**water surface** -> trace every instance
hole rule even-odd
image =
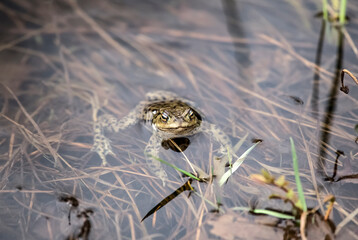
[[[357,180],[351,176],[358,173],[356,136],[358,87],[348,76],[345,83],[351,88],[348,95],[341,92],[337,69],[345,68],[357,75],[357,20],[354,13],[358,10],[351,2],[348,8],[349,21],[342,36],[331,24],[324,25],[321,19],[314,16],[320,9],[320,1],[309,1],[305,3],[213,0],[183,1],[25,1],[4,1],[0,5],[1,16],[0,67],[2,73],[0,89],[0,151],[1,203],[0,232],[3,239],[137,239],[163,239],[254,238],[265,236],[269,239],[282,237],[285,231],[278,227],[263,227],[256,217],[244,212],[232,211],[233,207],[247,207],[291,209],[280,201],[268,200],[268,196],[277,190],[252,181],[248,177],[264,168],[276,176],[285,175],[294,188],[294,180],[289,138],[295,140],[301,176],[309,208],[321,206],[325,195],[333,194],[337,200],[330,220],[337,226],[357,207]],[[124,116],[141,101],[146,93],[155,90],[168,90],[193,101],[206,120],[216,124],[228,134],[234,144],[248,134],[238,156],[252,145],[253,138],[263,140],[222,188],[215,184],[193,182],[197,195],[184,192],[142,223],[141,218],[153,207],[187,181],[181,174],[165,165],[169,178],[166,187],[149,170],[142,153],[152,132],[139,124],[111,136],[115,156],[108,156],[109,167],[102,167],[99,156],[91,151],[93,134],[92,127],[97,112],[110,113],[120,118]],[[209,173],[212,166],[212,157],[219,146],[207,135],[199,134],[190,138],[191,143],[185,153],[191,161]],[[184,169],[191,171],[180,153],[162,149],[161,157]],[[337,239],[358,239],[357,224],[355,219],[346,225],[337,233]],[[332,178],[338,149],[345,154],[339,157],[336,175]],[[219,213],[213,212],[218,200],[222,205]],[[248,230],[239,230],[239,226],[246,226]],[[225,231],[224,224],[232,227]]]

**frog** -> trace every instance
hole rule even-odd
[[[198,133],[206,133],[213,137],[219,144],[218,156],[215,156],[215,159],[222,159],[227,157],[232,148],[231,141],[227,134],[216,125],[207,121],[195,107],[193,102],[187,99],[183,98],[172,92],[166,91],[156,91],[147,93],[144,100],[139,102],[127,115],[120,119],[110,114],[105,114],[98,117],[97,121],[94,122],[94,142],[92,150],[100,156],[103,166],[107,166],[106,156],[110,154],[114,155],[111,147],[110,140],[104,135],[105,131],[117,133],[139,122],[143,122],[152,131],[152,135],[149,140],[144,150],[145,157],[151,171],[162,181],[164,186],[167,179],[167,175],[158,159],[162,142],[171,139],[185,137],[189,137]]]

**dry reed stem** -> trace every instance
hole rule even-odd
[[[321,194],[319,193],[317,181],[314,167],[314,163],[312,159],[311,154],[308,147],[307,142],[304,137],[301,126],[299,126],[299,130],[301,135],[301,137],[303,140],[303,142],[307,158],[308,164],[309,164],[309,168],[311,175],[312,181],[312,185],[313,185],[317,201],[319,205],[321,212],[324,212],[324,208],[322,202],[322,200],[320,196]]]
[[[40,136],[45,145],[53,157],[55,161],[55,166],[58,164],[60,164],[60,162],[58,162],[58,156],[54,149],[52,147],[49,142],[45,136],[42,132],[38,125],[28,113],[14,93],[13,93],[11,89],[6,86],[7,85],[2,84],[12,96],[18,104],[20,108],[24,114],[34,127]],[[62,166],[60,165],[59,165],[60,167]]]
[[[21,37],[6,44],[0,45],[0,52],[4,51],[5,50],[11,49],[17,45],[18,44],[35,36],[40,34],[41,33],[47,28],[53,27],[52,26],[52,24],[50,24],[46,25],[44,26],[46,27],[31,31],[27,34]]]
[[[165,26],[161,28],[151,24],[137,29],[134,34],[128,29],[117,31],[116,26],[107,28],[105,24],[95,20],[73,0],[68,0],[75,14],[47,25],[37,18],[12,10],[0,3],[0,11],[8,13],[17,28],[12,32],[23,36],[0,46],[0,51],[9,51],[22,54],[28,58],[37,56],[45,66],[53,70],[51,77],[43,79],[47,87],[56,94],[44,97],[24,121],[28,121],[44,114],[52,99],[56,100],[63,96],[70,102],[75,99],[85,106],[92,105],[92,112],[86,111],[80,116],[68,109],[65,116],[76,116],[87,131],[91,131],[91,119],[96,120],[98,110],[111,112],[121,118],[130,110],[133,99],[140,99],[149,85],[134,87],[131,83],[131,76],[119,69],[117,62],[103,58],[97,62],[86,54],[84,58],[74,50],[78,46],[60,42],[58,54],[52,55],[36,50],[15,46],[35,36],[46,34],[71,34],[83,44],[90,47],[90,51],[96,52],[98,47],[103,47],[85,35],[95,33],[114,50],[112,57],[127,58],[143,72],[173,80],[170,88],[186,93],[203,102],[202,108],[209,112],[208,116],[214,115],[214,121],[235,137],[240,136],[244,128],[255,136],[280,142],[285,135],[293,135],[302,139],[302,146],[296,150],[304,152],[309,164],[309,169],[303,169],[302,176],[313,184],[314,191],[309,189],[305,191],[309,196],[315,195],[322,209],[313,167],[313,158],[318,157],[314,150],[316,144],[314,131],[317,127],[317,119],[308,115],[308,104],[303,108],[294,107],[283,99],[286,79],[274,90],[268,92],[253,80],[254,91],[239,80],[236,73],[242,71],[241,66],[234,66],[226,51],[232,51],[230,45],[234,43],[265,47],[275,46],[280,50],[277,54],[284,54],[292,57],[306,66],[321,72],[326,83],[332,75],[330,71],[318,67],[299,53],[298,48],[314,49],[313,43],[299,42],[286,39],[281,33],[256,35],[252,38],[241,38],[197,31],[188,31]],[[7,118],[38,150],[27,153],[26,146],[17,147],[17,134],[13,131],[9,133],[9,145],[8,156],[14,158],[22,151],[34,177],[43,186],[53,183],[55,187],[67,182],[74,183],[72,193],[86,192],[94,198],[92,205],[101,208],[105,218],[112,219],[114,214],[127,214],[131,237],[149,237],[144,225],[138,226],[133,214],[139,219],[140,215],[135,196],[140,193],[148,193],[156,200],[164,195],[165,191],[158,182],[156,177],[148,173],[144,163],[127,165],[122,155],[115,159],[122,166],[106,167],[89,167],[81,166],[82,171],[76,168],[83,159],[89,162],[88,155],[80,157],[61,154],[70,170],[66,172],[58,172],[46,167],[54,175],[53,179],[45,180],[34,159],[43,151],[43,138],[38,139],[15,119]],[[175,237],[184,228],[189,229],[186,238],[206,236],[205,229],[199,226],[205,226],[208,207],[203,198],[199,203],[183,197],[185,208],[180,218],[175,216],[178,224],[173,231]],[[54,134],[46,138],[49,144],[58,143],[56,150],[61,151],[71,147],[78,147],[77,153],[90,149],[90,144],[69,139],[78,133],[63,135],[65,126],[61,124],[60,134]],[[333,138],[339,137],[340,142],[353,139],[354,135],[346,130],[355,119],[353,114],[346,116],[335,116],[336,122],[330,132]],[[213,56],[185,49],[172,49],[164,45],[157,38],[176,42],[193,41],[208,44],[207,52],[214,52]],[[280,174],[292,175],[291,169],[273,167],[269,161],[276,159],[265,159],[255,160],[256,166],[262,166]],[[233,181],[229,183],[253,194],[256,190],[245,177],[240,177],[240,184]],[[145,58],[144,63],[123,45],[115,41],[114,34],[125,36],[120,38]],[[113,148],[118,152],[129,152],[131,158],[144,159],[141,154],[127,149],[129,144],[117,145]],[[215,194],[211,187],[198,184],[200,195],[211,199]],[[120,135],[130,143],[136,142],[134,146],[143,147],[147,141],[126,134]],[[36,199],[32,199],[27,205],[30,213],[25,220],[27,228],[30,223],[30,217],[36,213]],[[2,166],[1,173],[9,177],[15,166],[9,161]],[[336,144],[323,144],[328,152],[326,159],[331,163]],[[67,26],[71,19],[83,20],[90,28]],[[27,29],[23,23],[26,19],[30,22],[37,23],[42,27],[35,31]],[[119,94],[121,87],[131,90],[133,98],[128,100]],[[116,216],[115,226],[117,231],[117,236],[121,236],[120,225],[124,220]],[[139,191],[130,187],[134,178],[144,187]],[[165,5],[174,16],[182,17],[175,7]],[[101,179],[111,173],[120,184]],[[224,116],[214,108],[221,105],[229,114]],[[262,148],[269,157],[276,156],[272,149]],[[111,191],[117,190],[129,196],[129,200]],[[261,106],[254,107],[246,102],[256,100]],[[246,165],[244,173],[258,170]],[[199,224],[193,231],[190,225],[191,220]],[[130,205],[133,211],[120,209],[124,205]],[[250,69],[244,69],[246,77],[250,80]],[[54,234],[47,220],[49,236]],[[357,99],[347,96],[347,100],[357,103]],[[343,214],[344,206],[339,204],[338,211]],[[91,138],[91,132],[79,133]],[[289,117],[282,115],[282,111],[288,111]],[[225,97],[230,101],[224,103],[221,96]],[[209,146],[209,160],[213,149]],[[167,207],[168,217],[173,212]],[[204,87],[207,83],[211,83],[211,88]],[[356,49],[354,44],[350,43],[352,50]],[[2,110],[5,116],[6,103]],[[45,134],[48,129],[40,128]],[[4,190],[3,193],[13,191],[15,190]],[[293,72],[289,68],[285,73]],[[170,181],[175,185],[179,181]],[[35,191],[30,196],[40,193]],[[235,192],[235,197],[242,194]],[[271,56],[277,53],[270,51]],[[30,193],[27,189],[22,193]]]
[[[88,15],[79,7],[76,0],[68,0],[72,7],[75,11],[77,15],[85,21],[94,31],[98,33],[98,35],[102,37],[107,43],[115,49],[126,58],[132,59],[132,55],[128,50],[123,47],[116,41],[98,24]]]

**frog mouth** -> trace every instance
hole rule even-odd
[[[165,132],[178,134],[181,133],[185,133],[190,132],[198,126],[187,126],[183,127],[179,126],[178,127],[174,127],[158,128],[158,129]]]
[[[158,128],[162,131],[166,131],[166,132],[170,131],[168,132],[173,131],[182,131],[187,129],[190,127],[166,127],[164,128]]]

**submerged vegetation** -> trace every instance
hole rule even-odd
[[[299,227],[300,225],[300,237],[303,239],[307,239],[305,231],[307,224],[321,224],[325,222],[318,223],[307,221],[307,217],[311,214],[315,214],[319,207],[308,210],[300,178],[298,163],[294,142],[292,138],[290,138],[292,157],[294,172],[295,180],[298,196],[298,198],[294,192],[294,189],[289,187],[289,182],[285,180],[285,176],[283,175],[277,178],[273,176],[267,171],[263,169],[261,174],[254,174],[250,176],[253,180],[266,184],[271,185],[276,187],[285,193],[285,195],[273,194],[268,198],[273,199],[279,199],[287,203],[291,204],[292,208],[290,214],[281,213],[284,210],[278,210],[276,211],[264,209],[257,209],[249,210],[253,213],[258,214],[264,214],[283,219],[294,220]],[[335,199],[333,195],[329,195],[329,196],[325,198],[324,202],[329,202],[325,216],[324,221],[329,221],[329,216],[332,211],[333,206]],[[332,235],[334,231],[332,228]]]
[[[220,176],[211,176],[204,178],[198,178],[199,176],[196,172],[196,176],[186,171],[181,169],[170,163],[164,160],[154,156],[153,157],[158,161],[169,166],[182,173],[186,176],[192,178],[187,181],[184,185],[180,187],[171,194],[163,199],[163,200],[150,210],[141,221],[142,221],[163,207],[171,201],[176,197],[183,192],[187,190],[194,191],[193,187],[191,185],[193,180],[196,180],[200,182],[208,182],[208,181],[212,182],[213,178],[218,178],[218,183],[219,187],[220,187],[227,182],[230,176],[236,172],[240,166],[245,160],[249,153],[254,149],[256,145],[262,141],[258,141],[252,146],[248,149],[232,164],[231,155],[225,156],[229,158],[229,170]],[[236,151],[240,148],[247,137],[247,133],[235,146],[233,149],[234,150],[233,155],[236,155]],[[204,173],[204,171],[196,166],[195,168],[201,173]],[[194,166],[193,162],[188,164],[191,166]],[[185,159],[189,160],[185,156]],[[215,167],[221,167],[218,165]],[[179,148],[180,152],[183,153]],[[213,160],[216,161],[218,160]],[[195,172],[194,168],[193,169]],[[214,205],[216,204],[211,204]]]
[[[271,1],[223,1],[200,0],[195,3],[191,1],[75,1],[6,0],[0,3],[1,20],[0,55],[1,80],[0,89],[0,169],[1,237],[8,239],[219,239],[347,239],[358,239],[357,145],[358,141],[358,80],[357,19],[352,13],[358,12],[358,5],[350,1],[291,1],[277,4]],[[143,151],[150,138],[149,130],[139,124],[118,134],[105,132],[110,137],[113,153],[107,157],[108,165],[102,167],[100,158],[90,150],[93,144],[93,125],[98,114],[109,113],[121,119],[150,90],[168,90],[188,99],[203,111],[202,116],[219,126],[235,145],[225,161],[219,161],[214,157],[222,150],[209,134],[196,134],[180,144],[163,142],[158,159],[169,177],[165,188],[157,176],[151,173]],[[323,8],[322,19],[317,19],[314,14]]]

